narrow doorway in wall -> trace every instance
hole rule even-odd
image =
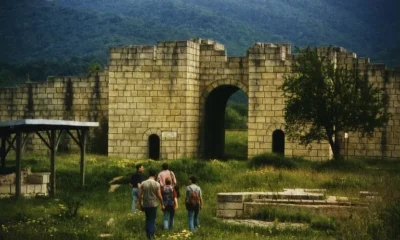
[[[272,139],[272,152],[277,154],[284,155],[285,145],[285,138],[284,133],[283,131],[278,129],[273,132]]]
[[[158,135],[154,134],[153,134],[149,136],[148,141],[148,155],[149,159],[158,160],[160,159],[160,139]]]

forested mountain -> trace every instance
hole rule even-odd
[[[29,69],[29,64],[33,63],[46,66],[49,61],[53,63],[65,63],[65,69],[51,74],[67,72],[73,74],[83,71],[76,66],[69,65],[71,57],[85,59],[86,63],[92,62],[91,58],[96,58],[101,62],[107,62],[109,46],[121,45],[154,44],[159,40],[183,40],[195,37],[210,38],[218,41],[225,45],[229,56],[245,55],[246,50],[254,41],[273,42],[288,42],[300,46],[313,45],[339,45],[364,56],[390,64],[400,66],[399,46],[400,38],[400,18],[398,14],[400,7],[400,1],[396,0],[225,0],[48,0],[1,0],[0,5],[0,62],[7,62],[0,66],[3,70],[9,70],[3,66],[19,64],[15,69]],[[34,74],[34,80],[39,80],[45,76],[44,70],[42,74]]]

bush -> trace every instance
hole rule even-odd
[[[269,153],[263,153],[252,158],[250,162],[249,163],[251,167],[256,167],[256,168],[264,166],[272,166],[278,168],[296,169],[297,168],[297,164],[293,161],[293,159],[284,158],[283,156],[277,154]]]
[[[346,159],[348,160],[343,159],[339,159],[337,160],[333,160],[327,161],[316,167],[318,171],[331,170],[342,171],[346,172],[350,172],[363,170],[367,167],[366,166],[365,162],[360,159]]]
[[[334,219],[324,216],[318,216],[312,218],[310,224],[311,228],[318,230],[336,230],[336,223],[334,220]]]
[[[196,160],[180,159],[182,160],[177,160],[173,162],[169,165],[169,169],[171,169],[175,174],[180,184],[180,185],[184,185],[188,180],[191,175],[196,176],[199,181],[216,182],[220,182],[222,179],[221,173],[221,169],[218,169],[218,165],[211,164],[210,161],[202,160]]]
[[[228,130],[226,131],[225,132],[225,154],[224,158],[225,160],[229,159],[246,160],[247,160],[248,145],[247,138],[248,138],[247,131],[240,131]]]
[[[292,222],[301,223],[309,223],[311,228],[318,230],[336,230],[336,223],[334,219],[326,216],[320,215],[313,213],[309,210],[303,209],[297,208],[299,209],[293,208],[294,209],[287,208],[271,207],[267,207],[269,208],[264,208],[260,210],[252,216],[255,219],[266,221]]]
[[[382,219],[385,232],[386,232],[388,240],[389,239],[400,239],[400,230],[399,226],[400,220],[400,199],[397,199],[397,201],[391,203],[385,206],[382,211],[380,215],[381,220]]]
[[[275,207],[267,207],[269,208],[264,208],[254,214],[253,218],[255,219],[267,221],[273,221],[277,220],[281,222],[310,222],[312,217],[310,212],[308,211],[304,211],[300,209],[286,209]]]
[[[226,109],[225,114],[225,128],[228,129],[247,129],[247,124],[248,120],[247,115],[240,115],[240,114],[236,109],[231,107],[232,106],[228,106]]]

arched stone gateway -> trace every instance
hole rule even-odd
[[[238,81],[220,80],[209,84],[203,92],[200,103],[201,124],[200,135],[200,149],[199,151],[200,157],[208,159],[216,158],[220,159],[224,157],[225,133],[225,129],[224,125],[225,121],[225,110],[228,100],[236,91],[241,90],[248,94],[248,87],[243,83]]]
[[[286,75],[292,73],[292,65],[296,57],[291,52],[291,46],[287,44],[255,43],[249,48],[245,57],[229,57],[222,44],[206,39],[194,39],[186,41],[176,41],[160,42],[155,46],[128,46],[111,48],[109,65],[105,71],[94,76],[86,76],[51,78],[45,83],[25,84],[16,89],[0,89],[0,121],[19,119],[29,116],[40,118],[62,119],[68,115],[69,120],[86,121],[95,115],[102,119],[108,119],[108,155],[139,159],[149,157],[149,143],[156,142],[155,138],[149,142],[149,138],[153,133],[158,137],[160,145],[158,157],[163,159],[207,157],[211,158],[223,156],[224,135],[222,129],[224,109],[227,100],[231,94],[240,89],[248,95],[248,158],[266,152],[284,152],[285,156],[301,156],[313,160],[321,160],[329,158],[330,154],[329,144],[325,142],[315,143],[306,147],[283,137],[285,132],[284,111],[285,102],[280,89]],[[365,74],[371,82],[384,89],[388,112],[393,115],[385,129],[377,130],[371,139],[367,139],[356,133],[348,133],[349,138],[346,144],[346,153],[350,156],[362,156],[400,158],[400,71],[388,70],[381,64],[371,64],[367,58],[357,58],[355,54],[336,46],[330,56],[339,67],[356,68]],[[65,92],[72,92],[69,103],[68,110],[65,106]],[[37,146],[41,144],[40,139],[33,139],[27,143]]]

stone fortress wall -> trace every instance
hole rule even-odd
[[[40,84],[25,84],[16,89],[0,89],[0,121],[24,118],[45,118],[90,121],[98,121],[102,119],[108,123],[108,155],[132,158],[149,158],[154,150],[160,159],[172,159],[186,157],[216,158],[223,155],[224,132],[223,125],[224,110],[228,99],[234,92],[240,89],[247,93],[249,106],[248,119],[248,157],[273,150],[275,132],[284,134],[284,99],[279,88],[286,74],[290,74],[292,64],[295,59],[289,44],[256,43],[249,48],[245,57],[228,57],[223,45],[208,39],[195,39],[187,41],[174,41],[160,42],[155,46],[133,46],[115,47],[110,49],[110,62],[107,70],[97,76],[56,78]],[[335,48],[331,56],[338,66],[355,67],[365,73],[371,82],[384,89],[387,109],[392,115],[387,127],[376,132],[372,138],[363,138],[356,133],[349,133],[344,154],[351,156],[362,156],[400,158],[400,71],[388,71],[383,64],[371,64],[367,58],[360,58],[342,48]],[[285,156],[303,156],[312,160],[323,160],[331,156],[328,142],[316,143],[306,147],[283,138]]]
[[[18,88],[0,88],[0,121],[16,120],[21,119],[54,119],[61,120],[92,121],[107,122],[108,116],[108,76],[104,73],[98,73],[88,76],[54,77],[49,77],[46,82],[37,83],[31,82],[20,85]],[[49,150],[37,136],[32,134],[29,138],[26,145],[26,150]],[[100,145],[105,140],[99,139],[107,129],[107,124],[102,124],[102,129],[90,130],[90,140],[93,145],[97,144]],[[70,144],[71,138],[65,137],[60,142],[59,149],[77,148],[76,144]]]

